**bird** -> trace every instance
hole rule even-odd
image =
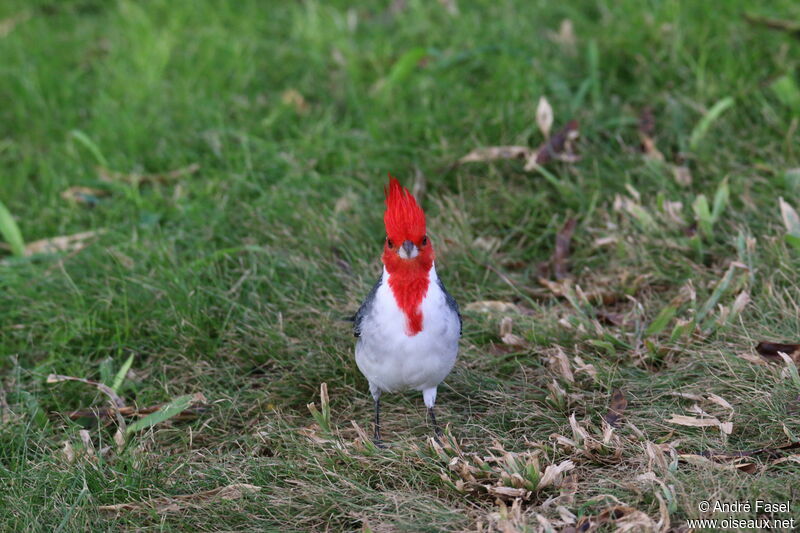
[[[382,273],[354,316],[355,360],[360,371],[367,380],[374,403],[374,443],[383,448],[380,424],[380,402],[382,394],[408,390],[420,390],[437,442],[443,434],[436,420],[434,409],[438,387],[452,370],[457,358],[462,328],[462,321],[457,302],[448,292],[436,272],[434,247],[426,229],[425,213],[411,193],[389,173],[389,183],[384,187],[385,199],[384,224],[386,233],[381,258],[383,265]]]

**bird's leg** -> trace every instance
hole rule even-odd
[[[422,390],[424,402],[427,408],[428,415],[434,430],[434,437],[437,443],[441,444],[440,436],[442,438],[443,433],[436,420],[434,409],[437,391],[436,387]]]
[[[428,414],[431,421],[431,425],[433,426],[434,432],[437,442],[442,443],[438,440],[443,437],[443,433],[440,427],[437,422],[435,415],[434,407],[432,406],[428,408]]]
[[[375,399],[375,407],[374,430],[374,434],[373,441],[376,446],[380,447],[384,446],[382,441],[380,429],[380,399],[379,397]]]
[[[376,384],[369,383],[370,392],[374,400],[375,411],[374,422],[374,434],[373,441],[376,446],[383,449],[384,447],[381,437],[380,424],[380,403],[381,391]]]

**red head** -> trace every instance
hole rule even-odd
[[[389,175],[390,181],[385,189],[386,199],[386,208],[384,219],[387,236],[382,257],[384,265],[389,275],[389,285],[397,303],[406,316],[406,333],[413,336],[422,330],[424,320],[419,306],[428,290],[429,282],[429,273],[434,261],[434,254],[432,246],[426,234],[425,215],[410,192],[406,189],[393,177]]]
[[[389,274],[411,275],[415,273],[426,277],[434,259],[433,249],[426,234],[425,214],[409,191],[400,185],[397,180],[389,174],[389,184],[385,187],[386,205],[384,220],[387,235],[382,258]]]

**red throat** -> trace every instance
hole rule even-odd
[[[434,261],[434,251],[426,235],[425,220],[424,213],[408,190],[401,186],[397,180],[390,175],[390,181],[386,189],[386,210],[384,217],[387,236],[382,257],[384,265],[389,275],[388,283],[397,304],[406,317],[405,331],[411,337],[423,330],[423,315],[420,307],[429,287],[429,273]],[[398,249],[406,241],[410,241],[419,249],[416,257],[405,259],[399,256]]]

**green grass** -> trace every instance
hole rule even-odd
[[[800,464],[755,456],[755,474],[677,461],[677,454],[771,448],[800,438],[800,390],[781,366],[742,359],[759,340],[800,342],[799,251],[786,239],[779,197],[800,211],[797,90],[800,39],[744,21],[744,12],[797,21],[800,9],[795,1],[652,2],[459,2],[457,15],[438,2],[359,2],[219,2],[7,0],[0,5],[0,20],[15,19],[0,36],[0,201],[13,216],[25,242],[98,230],[84,250],[27,257],[0,249],[0,501],[0,529],[9,531],[158,530],[308,530],[423,531],[541,527],[540,515],[560,529],[558,504],[579,518],[597,515],[619,501],[659,521],[661,500],[673,527],[698,516],[700,500],[791,500]],[[384,403],[386,451],[363,445],[350,420],[371,432],[371,399],[354,361],[351,325],[341,319],[354,311],[379,272],[383,184],[389,171],[411,186],[418,175],[426,178],[425,208],[441,277],[461,305],[487,300],[515,302],[521,312],[466,312],[459,362],[439,394],[439,417],[459,446],[440,451],[428,444],[420,394],[391,394]],[[82,383],[45,383],[50,373],[100,380],[109,386],[132,353],[132,367],[117,391],[128,403],[147,406],[202,392],[211,407],[192,420],[170,420],[131,434],[121,449],[113,444],[118,422],[69,421],[66,412],[107,404],[105,395]],[[500,447],[521,464],[575,462],[575,499],[542,505],[562,489],[548,486],[518,504],[457,487],[456,462],[495,455],[481,484],[492,485],[517,470],[503,461]],[[573,117],[580,122],[579,162],[548,164],[546,173],[524,172],[522,161],[452,164],[476,146],[541,144],[534,116],[541,95],[553,105],[556,131]],[[262,487],[241,499],[204,501],[175,512],[104,512],[98,506],[173,498],[236,483]],[[570,216],[578,219],[569,262],[574,281],[563,299],[538,283],[540,265],[552,255],[557,231]],[[558,444],[555,433],[574,440],[569,415],[601,441],[601,420],[616,387],[629,399],[624,422],[606,446]],[[734,426],[732,432],[667,424],[672,414],[691,415],[692,404]],[[655,141],[666,163],[643,156],[636,124],[645,106],[655,114]],[[320,384],[329,386],[331,433],[320,429],[306,404],[320,404]],[[61,197],[73,185],[103,190],[93,208]],[[507,315],[526,346],[503,348],[498,323]],[[675,392],[722,396],[734,409],[676,396]],[[121,178],[166,173],[197,164],[198,172],[161,180]],[[565,18],[575,26],[573,46],[552,38]],[[551,360],[560,345],[569,360],[574,383]],[[665,447],[666,469],[647,455],[647,442]],[[672,176],[675,163],[689,167],[693,182],[683,186]],[[81,429],[87,430],[97,456],[82,452]],[[731,309],[743,291],[751,300],[738,314]],[[800,501],[778,518],[800,518]],[[62,453],[66,441],[77,455],[71,464]],[[662,483],[636,479],[651,470]],[[579,372],[575,355],[595,370]]]

